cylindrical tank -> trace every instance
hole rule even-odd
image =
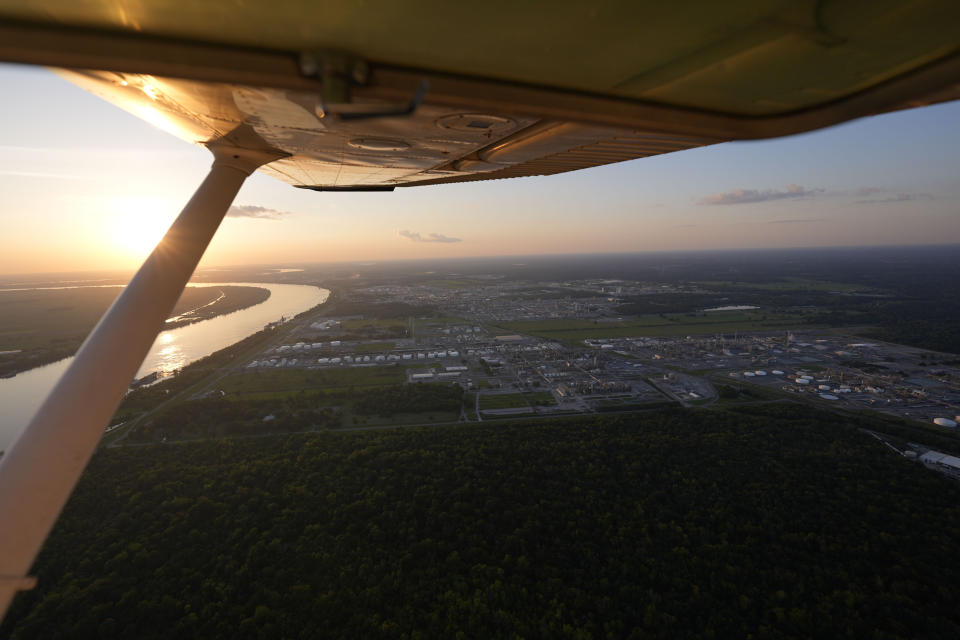
[[[951,428],[957,427],[957,422],[948,418],[944,418],[938,417],[932,421],[939,426]]]

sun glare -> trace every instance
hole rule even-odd
[[[140,259],[145,258],[161,239],[179,211],[176,206],[164,200],[142,197],[116,198],[109,207],[110,218],[110,233],[111,245],[114,250],[127,256]]]

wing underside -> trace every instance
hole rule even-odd
[[[807,131],[861,116],[960,98],[960,4],[952,0],[815,0],[715,2],[554,3],[344,2],[199,3],[186,0],[72,2],[11,0],[0,5],[0,60],[55,66],[70,80],[195,144],[227,139],[233,145],[274,150],[285,156],[260,170],[302,188],[359,190],[552,174],[692,148],[727,140],[762,138]]]
[[[239,145],[262,144],[290,155],[260,170],[297,187],[314,188],[336,187],[357,189],[551,174],[701,146],[714,141],[707,138],[543,119],[503,112],[471,112],[423,103],[410,115],[348,120],[322,115],[319,93],[202,82],[111,72],[60,72],[64,77],[134,114],[190,142],[204,144],[212,140],[235,137]],[[358,103],[377,108],[377,102]]]

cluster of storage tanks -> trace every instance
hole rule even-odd
[[[841,385],[834,388],[827,384],[822,384],[828,381],[822,380],[815,380],[812,375],[800,374],[790,379],[797,384],[803,386],[810,386],[816,383],[816,389],[822,399],[829,400],[837,400],[838,396],[833,394],[842,393],[851,393],[851,388],[845,385]],[[768,376],[768,372],[764,370],[753,370],[755,371],[734,372],[730,374],[733,377],[755,378]],[[775,369],[769,372],[769,373],[775,376],[783,376],[787,374],[781,370]]]
[[[748,378],[757,377],[763,377],[768,375],[768,372],[764,370],[757,370],[753,371],[744,371],[742,374],[743,376]],[[784,371],[778,370],[772,370],[770,373],[773,375],[780,376],[784,375]]]
[[[316,359],[315,364],[329,366],[345,364],[374,364],[390,362],[451,358],[455,358],[460,356],[459,352],[455,350],[440,351],[367,355],[348,355],[337,357],[323,357]],[[258,361],[254,361],[247,365],[248,368],[261,367],[280,367],[305,366],[315,363],[311,358],[269,358]],[[296,349],[296,345],[284,345],[275,349],[275,353],[285,353],[291,351],[301,351],[305,349]]]
[[[291,345],[283,345],[276,347],[273,351],[274,353],[281,354],[293,352],[305,352],[311,350],[317,350],[326,347],[332,347],[336,348],[341,346],[341,341],[332,341],[328,343],[320,342],[309,343],[301,342]]]

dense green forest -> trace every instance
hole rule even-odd
[[[359,413],[372,414],[389,417],[399,413],[412,413],[430,411],[460,411],[463,397],[463,389],[457,384],[402,384],[363,391],[356,402],[355,407]]]
[[[871,422],[780,404],[718,411],[682,411],[343,434],[325,433],[105,449],[97,453],[35,565],[39,587],[18,597],[0,632],[9,638],[603,638],[960,637],[960,486],[896,455],[857,429]]]

